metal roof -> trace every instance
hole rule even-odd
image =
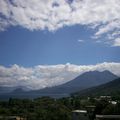
[[[96,118],[120,118],[120,115],[96,115]]]
[[[74,110],[71,112],[80,113],[87,113],[87,111],[85,110]]]

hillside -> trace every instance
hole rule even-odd
[[[104,95],[114,95],[120,93],[120,78],[119,78],[117,79],[116,79],[112,81],[102,85],[96,86],[98,87],[94,87],[87,89],[83,90],[73,94],[74,95],[85,96],[89,96]]]

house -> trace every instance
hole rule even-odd
[[[85,110],[75,110],[73,111],[72,112],[72,119],[75,120],[89,120],[89,118],[87,114],[87,111]]]

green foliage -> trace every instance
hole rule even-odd
[[[40,120],[71,120],[71,110],[67,107],[67,103],[66,102],[66,107],[62,101],[63,100],[56,100],[52,98],[46,97],[42,97],[44,98],[38,98],[34,100],[24,99],[14,99],[10,98],[9,101],[3,102],[1,100],[0,105],[0,115],[5,116],[14,115],[26,117],[29,120],[37,120],[35,119]]]
[[[109,104],[110,103],[106,100],[105,99],[98,101],[96,104],[96,109],[95,110],[96,114],[102,114],[102,112]]]
[[[114,114],[115,112],[115,107],[116,109],[115,105],[109,104],[111,105],[107,105],[105,108],[104,110],[103,108],[102,114]]]
[[[0,115],[3,116],[11,116],[11,115],[15,116],[19,116],[27,118],[27,120],[72,120],[72,110],[79,109],[85,109],[86,107],[87,106],[94,105],[96,106],[95,110],[95,114],[120,114],[120,103],[119,101],[116,105],[112,105],[107,99],[98,100],[94,98],[91,97],[87,98],[74,97],[76,96],[72,97],[58,99],[54,99],[49,97],[45,97],[39,98],[33,100],[27,99],[14,99],[10,98],[9,101],[0,101]],[[115,99],[115,97],[112,97],[112,99]]]

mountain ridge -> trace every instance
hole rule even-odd
[[[117,77],[117,76],[110,72],[105,70],[105,71],[100,72],[98,71],[92,71],[86,72],[78,76],[74,79],[68,82],[58,86],[51,87],[38,90],[26,91],[19,89],[15,90],[9,94],[8,94],[10,97],[10,94],[16,96],[29,96],[29,97],[33,96],[37,97],[42,96],[53,96],[51,97],[58,95],[68,96],[69,95],[72,93],[85,89],[95,86],[109,82],[119,77]]]

